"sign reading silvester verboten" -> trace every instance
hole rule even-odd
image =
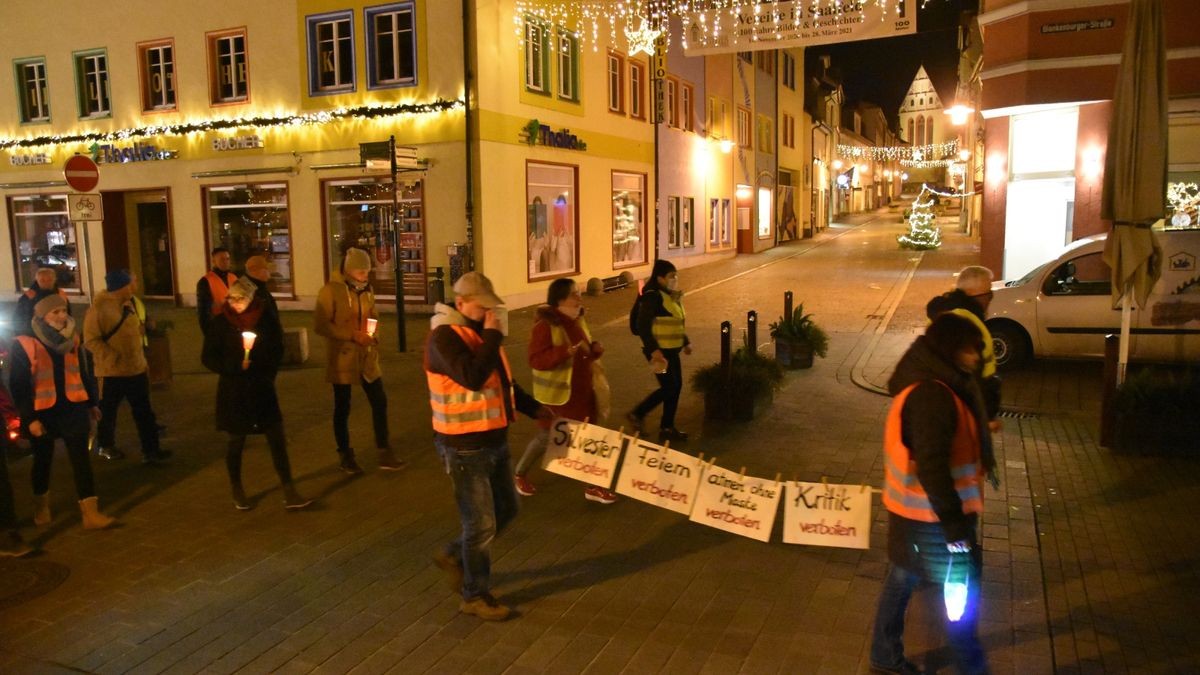
[[[687,515],[691,512],[696,499],[697,488],[702,472],[702,462],[695,457],[655,444],[639,440],[630,443],[621,466],[620,476],[616,489],[618,493],[653,505]]]
[[[689,520],[719,529],[765,542],[770,539],[782,489],[781,484],[775,480],[745,476],[709,464],[705,469],[696,498],[696,503]]]
[[[548,471],[569,477],[579,481],[606,488],[610,487],[615,476],[624,440],[623,434],[603,427],[559,418],[554,421],[550,430],[549,444],[543,458],[543,467]]]
[[[793,2],[753,3],[730,9],[694,13],[684,18],[684,55],[688,56],[801,47],[912,34],[916,32],[917,0],[904,0],[898,3],[888,2],[884,8],[872,0],[825,0],[821,2],[798,0]]]
[[[864,486],[798,482],[788,482],[784,509],[783,543],[865,549],[869,547],[871,516],[871,491]]]

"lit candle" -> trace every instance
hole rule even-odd
[[[253,347],[257,337],[256,333],[249,331],[244,331],[242,334],[242,341],[244,352],[244,359],[249,360],[250,351]]]
[[[369,336],[373,337],[375,333],[377,328],[378,320],[374,318],[366,318],[366,331]]]
[[[952,623],[960,620],[965,612],[968,596],[968,584],[970,572],[970,561],[964,561],[965,565],[961,567],[962,571],[956,575],[952,573],[955,560],[955,554],[951,552],[948,559],[946,577],[943,583],[943,599],[947,617]]]

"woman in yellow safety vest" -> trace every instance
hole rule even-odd
[[[554,416],[581,421],[587,419],[597,421],[597,407],[593,386],[592,363],[604,353],[601,344],[592,340],[584,315],[581,295],[575,282],[567,278],[559,278],[550,283],[546,304],[538,307],[529,348],[529,361],[532,369],[534,398],[552,411]],[[551,419],[538,420],[538,432],[526,448],[515,469],[515,483],[517,491],[524,496],[532,496],[537,490],[527,477],[527,473],[543,455],[548,444]],[[612,504],[618,498],[611,490],[595,486],[585,488],[585,498],[605,504]]]
[[[627,419],[634,429],[641,429],[644,417],[661,403],[663,407],[659,436],[660,441],[686,441],[689,435],[675,427],[675,416],[683,383],[680,353],[691,354],[690,342],[685,331],[685,315],[682,299],[682,292],[678,290],[678,274],[674,264],[664,260],[655,260],[651,275],[637,301],[635,331],[642,341],[644,355],[652,365],[661,364],[655,371],[659,386],[627,415]]]
[[[84,528],[100,529],[110,526],[115,521],[99,511],[87,445],[91,422],[100,419],[95,382],[88,359],[81,353],[79,332],[74,319],[67,314],[67,301],[55,293],[37,302],[31,324],[32,336],[18,336],[12,355],[11,392],[24,430],[32,440],[33,456],[32,484],[35,503],[34,524],[46,527],[52,520],[48,490],[55,443],[58,438],[63,439],[72,467]]]

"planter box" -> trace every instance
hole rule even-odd
[[[785,340],[776,340],[775,345],[775,357],[777,362],[786,369],[807,369],[813,366],[814,356],[811,344]]]
[[[717,392],[710,392],[705,395],[705,419],[741,422],[751,421],[757,416],[763,414],[773,401],[773,397],[770,393],[753,398],[732,396],[727,390]]]

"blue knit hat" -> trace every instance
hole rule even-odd
[[[111,292],[116,291],[127,286],[132,282],[132,278],[129,272],[124,269],[119,269],[108,272],[105,277],[106,287],[107,291]]]

